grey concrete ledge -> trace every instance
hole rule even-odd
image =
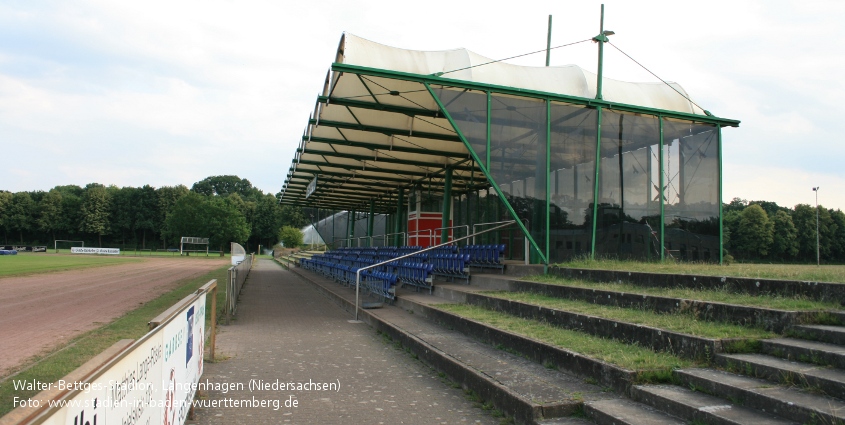
[[[684,358],[710,362],[714,354],[724,352],[722,340],[705,338],[666,330],[583,314],[570,312],[486,295],[482,293],[464,293],[463,297],[451,296],[446,299],[463,298],[466,303],[502,312],[519,317],[537,320],[568,329],[638,345],[658,351],[665,351]],[[442,288],[442,292],[462,292],[456,289]]]
[[[600,282],[624,282],[638,285],[662,287],[679,287],[711,289],[716,288],[727,288],[732,291],[745,292],[751,294],[777,294],[789,296],[800,295],[813,299],[824,301],[833,301],[845,306],[845,284],[841,283],[806,281],[798,281],[721,276],[688,275],[638,272],[586,269],[565,268],[551,266],[548,273],[566,278],[588,280]]]
[[[612,389],[621,393],[626,393],[631,386],[636,383],[638,372],[628,370],[561,348],[555,347],[533,339],[492,327],[488,325],[422,304],[400,298],[396,301],[400,307],[410,310],[429,319],[494,346],[506,347],[510,351],[523,356],[538,363],[567,372],[579,377],[593,380],[603,387]]]
[[[365,310],[360,310],[358,319],[380,332],[399,342],[436,370],[444,373],[464,387],[473,391],[486,401],[491,401],[495,406],[506,414],[513,417],[516,423],[532,423],[546,417],[557,417],[572,415],[579,409],[579,402],[542,405],[524,399],[506,387],[484,375],[408,332],[385,321]],[[325,286],[318,282],[319,277],[296,267],[290,270],[312,284],[318,290],[346,311],[354,313],[354,304],[334,291],[345,289],[334,283],[325,282],[337,288]]]
[[[791,311],[696,300],[627,293],[622,292],[518,280],[508,282],[508,290],[512,291],[536,293],[552,297],[578,299],[597,304],[629,308],[645,309],[661,313],[691,313],[700,320],[727,322],[745,326],[757,326],[773,332],[781,333],[793,325],[812,322],[817,313],[810,311]]]

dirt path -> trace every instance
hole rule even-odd
[[[20,277],[0,278],[0,377],[6,376],[33,356],[55,349],[80,334],[96,328],[117,318],[147,301],[154,299],[178,286],[179,281],[200,276],[227,263],[227,259],[151,258],[137,263]]]

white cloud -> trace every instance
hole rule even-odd
[[[496,59],[545,48],[547,15],[554,15],[553,46],[588,38],[598,33],[599,0],[579,2],[525,1],[518,7],[488,7],[474,1],[455,1],[448,8],[391,1],[326,1],[319,4],[261,1],[119,2],[98,0],[88,1],[0,3],[0,138],[15,161],[16,178],[0,190],[44,190],[59,184],[85,184],[91,181],[124,186],[190,184],[210,175],[239,174],[267,192],[279,189],[343,31],[395,46],[412,49],[437,50],[465,47]],[[837,137],[845,131],[840,115],[845,86],[838,77],[845,69],[841,21],[845,16],[845,3],[829,1],[711,2],[705,6],[684,2],[606,0],[606,27],[615,31],[612,42],[666,80],[679,82],[699,104],[720,116],[743,120],[739,129],[724,129],[725,198],[769,199],[786,205],[799,199],[785,193],[800,193],[821,184],[826,205],[845,208],[840,164],[845,148]],[[608,47],[605,76],[632,81],[654,81],[652,76],[613,49]],[[552,65],[578,64],[590,70],[596,67],[595,44],[586,43],[553,51]],[[512,61],[524,65],[543,65],[543,53]],[[792,183],[773,183],[773,177],[786,177]]]

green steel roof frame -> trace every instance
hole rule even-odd
[[[485,165],[481,164],[477,154],[465,137],[458,126],[454,121],[448,111],[439,98],[434,92],[429,83],[422,82],[438,105],[448,121],[451,123],[455,131],[463,142],[477,164],[481,169],[496,192],[502,202],[506,207],[522,231],[526,240],[530,242],[532,246],[539,255],[544,264],[548,264],[547,256],[539,246],[507,200],[504,194],[490,174]],[[442,85],[440,82],[436,85]]]
[[[740,121],[738,120],[666,110],[613,102],[601,99],[592,99],[554,93],[460,80],[432,75],[424,75],[379,69],[340,63],[332,63],[332,70],[338,72],[410,81],[427,84],[443,85],[452,87],[491,92],[576,104],[594,107],[600,106],[603,108],[621,111],[666,117],[730,127],[739,127]]]

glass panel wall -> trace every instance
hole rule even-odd
[[[663,118],[663,144],[661,152],[661,117],[603,109],[599,160],[596,164],[597,111],[593,108],[551,101],[548,122],[546,100],[491,93],[488,117],[488,95],[483,92],[444,87],[433,88],[479,158],[485,165],[492,179],[502,191],[507,202],[503,203],[492,188],[455,194],[453,225],[471,225],[511,219],[510,208],[524,224],[542,251],[548,240],[550,264],[589,254],[594,241],[596,256],[629,259],[656,260],[664,252],[667,257],[690,261],[719,261],[719,132],[717,126]],[[523,260],[526,241],[520,231],[508,231],[482,237],[477,243],[506,245],[506,258]],[[539,257],[532,251],[531,263],[538,263]],[[596,198],[597,214],[593,218],[593,203]],[[594,192],[598,167],[598,194]],[[546,154],[547,130],[550,156]],[[659,240],[662,227],[665,235],[664,241]],[[546,209],[547,193],[551,203]]]
[[[442,86],[432,86],[433,91],[439,98],[477,155],[482,164],[485,164],[487,147],[487,96],[486,92],[468,90]]]
[[[652,171],[659,162],[658,156],[660,139],[659,122],[655,116],[626,113],[604,110],[602,120],[601,158],[599,166],[599,190],[596,235],[596,256],[627,259],[636,258],[640,259],[659,258],[659,242],[653,230],[659,231],[660,219],[660,203],[657,191],[660,176]]]
[[[719,260],[719,132],[716,126],[677,120],[664,119],[664,162],[663,167],[666,181],[665,227],[666,248],[673,257],[685,261],[698,261],[715,262]]]
[[[547,117],[546,102],[542,100],[496,94],[492,94],[490,124],[490,157],[489,172],[504,193],[519,219],[526,223],[532,237],[539,247],[544,250],[548,233],[546,227],[546,145]],[[513,258],[523,258],[524,254],[513,252]],[[538,259],[532,256],[533,263]],[[536,255],[535,251],[531,250],[532,254]]]
[[[550,262],[565,261],[574,257],[590,255],[592,236],[592,210],[595,174],[596,110],[579,106],[553,102],[551,106],[550,165],[550,243]]]

